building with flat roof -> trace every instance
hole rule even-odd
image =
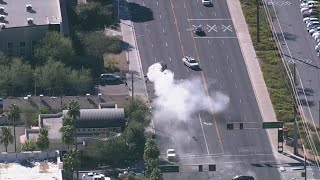
[[[0,0],[0,50],[8,56],[22,56],[31,55],[35,46],[40,39],[44,37],[48,30],[54,30],[59,31],[64,34],[68,34],[68,25],[67,18],[65,0],[28,0],[24,1],[16,0]]]

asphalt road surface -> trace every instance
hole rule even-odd
[[[303,87],[299,85],[299,92],[301,101],[303,102],[305,115],[310,122],[314,121],[318,126],[320,121],[319,114],[320,88],[320,63],[319,58],[315,50],[316,43],[312,36],[308,33],[306,24],[302,20],[302,15],[300,12],[300,1],[296,0],[291,1],[287,1],[273,0],[274,8],[270,5],[269,8],[273,18],[273,23],[278,34],[280,38],[281,43],[286,59],[291,63],[296,61],[296,67],[299,72],[300,76],[296,76],[300,85],[300,77]],[[264,1],[270,4],[271,0],[266,0]],[[293,59],[290,58],[290,52],[291,54]],[[283,32],[284,38],[282,36],[281,32]],[[289,51],[286,46],[287,44],[289,48]],[[273,13],[275,9],[276,13]],[[310,110],[308,107],[309,104]]]
[[[214,1],[214,7],[204,7],[200,1],[173,0],[157,1],[134,0],[129,3],[144,73],[146,73],[149,66],[160,61],[167,63],[169,69],[175,73],[175,78],[181,80],[193,77],[200,77],[204,83],[203,90],[210,95],[218,91],[230,96],[229,106],[224,112],[213,115],[207,112],[197,112],[189,119],[179,122],[169,119],[159,121],[155,120],[154,123],[160,148],[162,155],[169,148],[175,148],[180,158],[178,164],[183,165],[206,163],[217,164],[217,170],[214,174],[210,172],[195,173],[165,174],[165,179],[205,179],[218,177],[220,179],[230,179],[236,175],[252,175],[260,180],[281,179],[276,167],[265,165],[257,166],[257,164],[276,163],[265,131],[261,129],[239,130],[230,131],[226,129],[226,122],[251,122],[244,125],[245,129],[250,126],[259,127],[262,121],[240,48],[226,2],[222,1]],[[180,59],[186,55],[194,56],[201,64],[202,71],[192,71],[184,66]],[[192,28],[200,25],[205,28],[206,37],[198,37],[193,34]],[[153,84],[147,83],[150,100],[154,100]],[[218,160],[210,156],[222,156]],[[243,157],[240,161],[236,158],[239,156]]]

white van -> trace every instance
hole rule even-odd
[[[89,172],[88,174],[84,174],[82,177],[83,180],[110,180],[112,179],[108,177],[104,177],[106,176],[102,174],[98,174],[93,172]]]

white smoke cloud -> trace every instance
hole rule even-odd
[[[220,112],[227,108],[229,101],[229,97],[220,92],[213,93],[209,96],[205,94],[202,81],[198,78],[187,79],[183,81],[178,81],[174,79],[174,75],[171,71],[167,69],[162,72],[162,67],[160,63],[156,63],[149,67],[147,75],[149,81],[153,82],[154,84],[156,99],[154,100],[155,106],[155,118],[164,118],[169,119],[183,120],[190,119],[193,114],[197,112],[202,110],[207,111],[211,113],[215,113]]]

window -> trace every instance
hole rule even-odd
[[[25,56],[25,47],[20,47],[20,55],[21,57]]]
[[[37,44],[37,41],[32,41],[32,54],[34,54],[34,51]]]
[[[97,130],[100,131],[100,129]]]
[[[80,130],[81,129],[77,129],[78,133]]]
[[[88,131],[91,131],[89,128]]]
[[[85,131],[85,129],[82,130]]]
[[[13,43],[8,43],[8,55],[9,57],[13,56]]]
[[[95,131],[95,129],[92,130]]]
[[[106,131],[106,129],[103,129],[103,131]]]
[[[113,131],[117,130],[115,129],[117,128],[113,128]]]
[[[20,42],[20,47],[25,47],[25,42]]]

